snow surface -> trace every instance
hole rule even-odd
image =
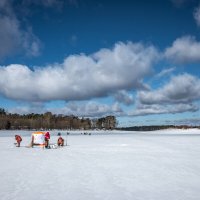
[[[166,130],[150,132],[131,132],[107,131],[103,132],[97,131],[87,131],[92,135],[82,135],[83,131],[70,131],[70,135],[67,136],[64,130],[62,134],[69,146],[57,149],[25,148],[30,142],[31,131],[0,131],[0,199],[3,200],[73,200],[200,200],[200,130],[196,129],[189,130]],[[14,134],[19,134],[23,136],[22,147],[18,148],[14,146]],[[51,131],[51,143],[55,143],[57,138],[58,131]]]

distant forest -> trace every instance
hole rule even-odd
[[[151,131],[160,130],[173,128],[174,129],[184,129],[195,128],[199,128],[200,130],[200,126],[196,126],[180,125],[152,125],[150,126],[140,126],[128,127],[116,128],[117,130],[130,131]]]
[[[107,116],[105,117],[92,119],[88,118],[80,118],[76,116],[70,115],[71,116],[66,116],[61,114],[57,115],[50,113],[52,112],[47,112],[43,114],[36,114],[34,113],[21,115],[19,114],[15,114],[7,113],[4,108],[0,108],[0,129],[13,130],[21,129],[34,130],[45,130],[60,129],[64,130],[69,129],[67,130],[78,129],[86,130],[97,129],[102,129],[111,130],[116,128],[117,124],[117,122],[115,116]]]
[[[33,113],[21,115],[19,114],[15,114],[7,113],[4,108],[0,108],[0,130],[22,130],[20,129],[27,130],[51,130],[55,129],[64,130],[78,130],[76,129],[85,130],[91,130],[95,129],[114,130],[112,129],[127,131],[152,131],[173,128],[181,129],[196,128],[200,128],[200,126],[193,126],[181,125],[177,126],[173,125],[142,126],[124,127],[117,127],[118,123],[115,116],[108,116],[100,118],[86,118],[82,117],[82,118],[72,115],[68,116],[60,114],[58,115],[52,114],[51,112],[47,112],[43,114],[37,114]]]

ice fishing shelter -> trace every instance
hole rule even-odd
[[[43,147],[45,146],[45,132],[39,131],[35,132],[33,132],[32,135],[32,146],[36,146],[34,145],[38,146]]]

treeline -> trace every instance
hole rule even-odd
[[[42,114],[37,114],[33,113],[24,115],[16,114],[6,113],[5,109],[1,108],[0,109],[0,129],[13,130],[19,129],[38,130],[42,130],[63,129],[69,129],[67,130],[78,129],[88,130],[93,129],[115,129],[117,124],[117,122],[115,116],[108,116],[100,118],[93,119],[87,118],[80,118],[76,116],[71,115],[69,116],[61,115],[63,114],[56,115],[49,112]]]
[[[177,126],[173,125],[155,125],[151,126],[139,126],[129,127],[115,128],[118,130],[133,131],[151,131],[160,130],[173,128],[174,129],[183,129],[196,128],[200,128],[200,127],[196,126],[181,125]]]

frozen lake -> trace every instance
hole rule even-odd
[[[73,131],[66,137],[66,131],[62,134],[69,146],[57,149],[25,148],[30,142],[30,136],[32,132],[26,131],[0,131],[0,199],[3,200],[58,200],[122,200],[200,200],[200,130],[196,129],[189,130],[169,130],[150,132],[121,132],[117,131],[107,132],[97,132],[87,131],[92,135],[81,135],[81,131]],[[14,134],[19,134],[23,136],[22,147],[18,148],[14,146]],[[58,131],[51,131],[51,143],[55,143],[57,139],[57,135]]]

